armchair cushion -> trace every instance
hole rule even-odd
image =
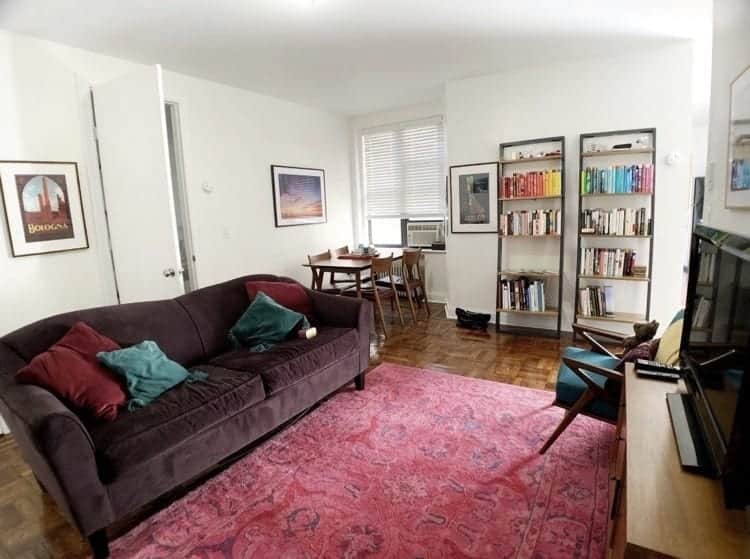
[[[556,402],[565,407],[571,407],[587,389],[586,384],[566,365],[561,362],[556,385]],[[618,365],[618,359],[576,347],[567,347],[563,353],[563,357],[568,357],[602,367],[613,369]],[[617,417],[617,408],[604,401],[594,400],[583,412],[613,420]],[[601,387],[608,390],[607,380],[604,376],[588,371],[589,376]]]

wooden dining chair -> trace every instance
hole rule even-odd
[[[424,280],[420,266],[422,255],[422,249],[411,249],[403,251],[401,275],[395,276],[395,286],[398,293],[407,297],[413,320],[417,323],[417,308],[423,304],[428,317],[430,316],[430,312]]]
[[[384,316],[382,301],[389,299],[395,303],[401,325],[405,325],[400,305],[398,301],[399,298],[396,289],[392,270],[393,266],[393,254],[392,256],[381,258],[374,258],[371,260],[370,277],[372,281],[366,286],[361,289],[361,293],[364,298],[374,302],[375,306],[375,311],[378,316],[385,337],[387,333]]]
[[[308,255],[308,262],[311,267],[312,279],[311,289],[328,293],[339,294],[343,291],[341,288],[334,287],[328,288],[323,288],[324,273],[313,267],[318,262],[330,260],[332,256],[331,249],[315,255]]]
[[[356,287],[356,282],[352,274],[345,274],[339,273],[338,279],[336,276],[336,272],[330,272],[330,284],[334,287],[340,287],[344,290],[352,289]],[[337,257],[348,254],[350,251],[348,245],[344,246],[330,251],[333,257]]]

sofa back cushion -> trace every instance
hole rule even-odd
[[[204,358],[203,347],[196,328],[186,310],[176,300],[164,300],[95,308],[56,315],[28,325],[5,336],[2,341],[27,362],[48,349],[61,338],[76,322],[83,321],[104,336],[113,340],[123,347],[133,345],[147,339],[156,341],[168,357],[183,365],[188,366]]]
[[[218,354],[230,348],[229,331],[251,303],[245,287],[246,282],[255,281],[296,283],[293,279],[272,275],[250,275],[200,289],[187,294],[176,299],[187,311],[195,324],[206,355],[210,357]]]

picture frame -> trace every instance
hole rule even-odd
[[[83,206],[77,162],[41,161],[17,161],[0,161],[0,190],[11,253],[13,257],[18,257],[80,250],[90,248]]]
[[[497,234],[498,228],[498,186],[499,166],[498,162],[487,162],[451,166],[449,170],[451,233],[488,233]]]
[[[730,100],[728,146],[728,163],[725,196],[725,207],[729,209],[750,209],[750,65],[730,83]]]
[[[327,223],[325,173],[323,169],[277,165],[271,165],[275,226],[280,227]]]

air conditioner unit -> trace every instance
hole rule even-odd
[[[430,247],[435,243],[443,243],[445,238],[445,221],[418,221],[407,223],[407,244],[411,247]]]

